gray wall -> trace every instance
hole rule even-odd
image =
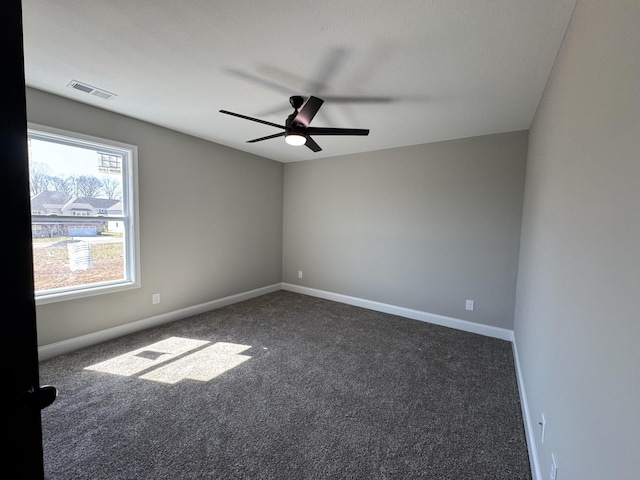
[[[129,291],[37,306],[38,344],[44,345],[117,326],[281,282],[283,165],[279,163],[39,91],[27,89],[27,121],[136,145],[138,149],[139,204],[142,287]],[[161,304],[151,305],[151,295],[156,292],[161,293]]]
[[[638,309],[640,292],[640,3],[636,0],[579,0],[571,23],[530,132],[515,324],[515,337],[531,416],[535,426],[535,442],[543,479],[547,479],[552,452],[557,458],[559,480],[640,479],[640,316]],[[547,419],[545,441],[542,445],[536,423],[543,413]]]
[[[303,162],[285,164],[283,282],[504,328],[512,330],[527,143],[527,132],[508,133]],[[465,311],[465,299],[476,301],[474,312]],[[303,270],[303,279],[298,278],[298,270]]]

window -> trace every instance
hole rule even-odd
[[[29,124],[28,137],[34,279],[36,304],[40,304],[139,287],[139,250],[137,212],[137,147],[135,146],[36,125]]]

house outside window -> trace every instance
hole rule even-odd
[[[137,207],[137,150],[136,146],[33,124],[29,124],[28,135],[35,296],[37,304],[47,303],[140,287]]]

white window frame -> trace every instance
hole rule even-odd
[[[124,279],[97,284],[63,288],[41,293],[35,292],[36,305],[69,300],[122,291],[141,287],[140,274],[140,251],[138,209],[138,151],[137,146],[93,136],[77,133],[28,122],[28,137],[40,139],[73,146],[83,144],[104,152],[113,150],[126,152],[122,167],[123,171],[122,200],[124,210],[122,217],[118,217],[118,221],[123,221],[125,233],[124,238],[125,275]]]

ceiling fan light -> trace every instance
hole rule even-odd
[[[289,134],[285,136],[285,140],[287,144],[295,146],[300,146],[305,144],[306,142],[306,138],[304,135],[294,134]]]

